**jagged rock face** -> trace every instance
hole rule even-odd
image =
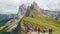
[[[39,7],[38,4],[35,2],[33,2],[33,5],[32,3],[30,8],[33,9],[37,9],[38,11]]]
[[[19,7],[18,16],[19,18],[24,15],[25,15],[25,14],[27,10],[27,6],[24,4],[23,4]]]
[[[27,11],[25,15],[26,16],[35,17],[39,15],[40,15],[40,10],[37,4],[38,3],[32,2],[34,3],[30,5],[32,6],[28,6]]]
[[[19,22],[16,23],[18,23],[14,31],[12,31],[12,34],[22,34],[20,33],[21,31],[21,25],[22,27],[21,20],[22,18],[25,14],[27,10],[27,5],[26,7],[23,3],[19,8],[18,15],[17,13]],[[20,19],[20,20],[19,21],[19,19]]]
[[[23,4],[23,6],[22,4],[19,8],[19,12],[20,10],[21,15],[24,15],[27,9],[27,6]]]
[[[60,11],[55,11],[47,10],[41,9],[42,16],[47,17],[58,20],[60,17]]]
[[[33,15],[35,11],[35,14],[36,12],[39,13],[40,16],[40,10],[38,5],[36,4],[38,3],[32,2],[34,3],[30,5],[32,6],[27,6],[24,4],[22,4],[19,8],[18,17],[23,16],[23,15],[27,17],[29,16],[33,16],[32,15],[31,13],[33,12]],[[36,15],[37,15],[38,14],[36,14]],[[32,10],[33,10],[33,11],[32,11]]]
[[[30,13],[30,6],[28,6],[25,16],[28,17]]]

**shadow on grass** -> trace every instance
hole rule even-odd
[[[2,32],[4,33],[0,33],[3,34],[10,34],[10,32]]]

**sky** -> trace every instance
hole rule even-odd
[[[47,10],[51,10],[56,11],[60,10],[60,0],[0,0],[0,14],[6,14],[17,13],[18,11],[19,6],[24,3],[29,4],[30,4],[34,1],[38,4],[40,8]]]

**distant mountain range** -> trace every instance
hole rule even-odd
[[[58,11],[46,10],[41,9],[41,12],[43,16],[53,18],[54,19],[60,19],[60,14],[59,16],[60,12],[60,11]],[[57,18],[57,17],[58,17],[59,18]]]

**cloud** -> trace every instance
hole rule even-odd
[[[37,3],[38,3],[39,7],[43,9],[44,9],[48,10],[46,9],[51,10],[57,10],[55,11],[60,10],[60,0],[4,0],[0,0],[0,13],[8,13],[6,12],[11,13],[17,13],[18,11],[19,5],[24,4],[22,3],[30,4],[34,1]]]
[[[56,11],[60,11],[60,0],[37,0],[36,2],[38,3],[41,8],[51,10]]]
[[[19,6],[24,3],[28,3],[26,2],[31,3],[33,1],[29,0],[31,1],[23,0],[0,0],[0,15],[2,13],[6,14],[7,13],[17,13],[18,11]]]
[[[19,7],[18,2],[17,0],[0,0],[0,15],[2,13],[6,14],[7,13],[16,13],[18,10],[18,5]]]
[[[0,9],[1,13],[0,11],[0,14],[4,13],[2,14],[9,14],[13,13],[13,14],[17,12],[17,10],[13,9],[1,8],[3,9]]]
[[[0,0],[1,5],[2,4],[11,5],[17,5],[18,3],[18,1],[16,0]]]

